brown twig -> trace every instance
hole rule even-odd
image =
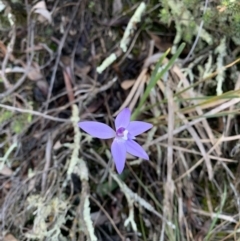
[[[120,231],[115,224],[113,220],[107,212],[97,200],[91,195],[90,198],[93,202],[94,201],[101,210],[106,216],[110,222],[117,233],[121,239],[123,241],[125,241],[125,239],[123,235],[122,235]]]
[[[26,78],[30,70],[30,66],[31,66],[34,55],[34,52],[32,51],[29,59],[28,62],[25,73],[22,76],[16,83],[13,87],[7,89],[7,91],[1,94],[0,95],[0,99],[2,99],[14,92],[17,89],[22,85]],[[33,47],[34,45],[34,38],[33,29],[34,29],[33,25],[29,23],[29,27],[28,32],[31,33],[30,36],[30,47]],[[5,74],[5,67],[3,67],[2,70],[2,76],[6,75]]]
[[[1,73],[4,85],[7,90],[12,87],[12,86],[6,77],[5,72],[6,66],[8,62],[8,60],[13,51],[14,46],[16,38],[16,27],[17,26],[13,25],[12,30],[12,35],[9,45],[7,47],[4,59],[2,65],[2,71]]]
[[[11,111],[17,111],[21,113],[27,113],[33,115],[39,116],[44,118],[47,119],[58,122],[65,122],[70,123],[71,121],[67,119],[64,119],[55,117],[39,112],[33,110],[23,109],[15,107],[2,104],[0,104],[0,107],[7,109]]]
[[[42,182],[41,186],[42,190],[42,194],[44,194],[46,191],[46,187],[47,175],[50,167],[51,157],[53,142],[52,138],[50,134],[48,134],[48,138],[45,152],[45,163],[42,178]]]
[[[50,82],[49,90],[47,98],[46,111],[48,108],[49,102],[52,92],[55,79],[58,66],[59,65],[62,52],[63,47],[67,37],[70,29],[75,18],[79,8],[82,1],[80,0],[79,0],[75,8],[73,14],[72,12],[72,17],[69,24],[64,32],[64,33],[63,37],[62,37],[58,47],[56,60],[54,65],[52,74]]]
[[[70,103],[74,103],[74,94],[72,84],[71,78],[71,74],[70,67],[68,66],[66,67],[65,67],[63,71],[64,79],[65,84],[68,97]]]

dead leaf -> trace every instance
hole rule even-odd
[[[134,160],[138,159],[136,157],[131,155],[132,154],[127,153],[126,155],[126,159],[130,159],[131,160],[136,159]]]
[[[35,81],[39,80],[43,78],[41,72],[40,74],[40,70],[37,68],[31,67],[28,73],[28,78],[31,80]]]
[[[91,68],[92,67],[88,65],[81,67],[80,67],[76,65],[75,66],[76,70],[75,74],[80,77],[82,77],[82,75],[85,76],[90,72]]]
[[[45,1],[41,1],[39,2],[32,7],[31,12],[34,12],[39,14],[40,15],[38,19],[41,22],[45,22],[43,21],[48,20],[49,24],[50,22],[51,24],[52,20],[51,14],[47,9]]]
[[[108,222],[108,218],[100,211],[96,211],[98,212],[91,213],[91,218],[94,223],[95,226],[98,226],[103,225],[107,220]]]
[[[47,82],[48,81],[41,79],[43,80],[38,80],[36,83],[36,85],[40,90],[45,97],[47,96],[49,90],[49,86]]]
[[[160,37],[149,31],[148,33],[150,36],[153,41],[154,39],[154,45],[160,50],[158,51],[164,52],[173,45],[169,42],[163,41],[164,40]]]
[[[126,80],[122,82],[121,85],[122,89],[126,90],[133,86],[136,80]]]
[[[11,176],[13,172],[12,170],[5,165],[4,165],[2,169],[0,170],[0,174],[4,175],[5,176]]]
[[[3,184],[4,189],[9,190],[10,190],[12,186],[12,182],[10,181],[8,181]]]
[[[28,191],[29,193],[35,188],[36,182],[36,178],[34,177],[30,179],[28,187]]]
[[[59,140],[54,144],[53,148],[54,150],[58,150],[59,149],[63,146]]]
[[[225,11],[227,8],[226,6],[217,6],[217,8],[220,13]]]
[[[114,117],[124,108],[128,106],[132,103],[132,99],[135,95],[137,91],[137,90],[141,84],[143,80],[145,83],[147,72],[148,71],[147,68],[143,68],[141,72],[138,77],[134,83],[133,87],[127,97],[124,102],[121,106],[118,111],[116,111],[113,115]]]
[[[12,234],[8,234],[4,236],[3,241],[18,241]]]

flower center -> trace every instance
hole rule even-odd
[[[116,132],[116,136],[121,139],[126,140],[128,139],[128,129],[127,131],[124,127],[120,127]]]

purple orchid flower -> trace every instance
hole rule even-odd
[[[110,127],[105,124],[97,122],[91,121],[87,121],[79,122],[78,125],[79,127],[92,136],[98,138],[103,139],[107,139],[114,138],[113,142],[111,146],[111,151],[116,167],[117,171],[119,174],[123,171],[125,164],[126,156],[126,152],[134,156],[144,159],[149,160],[149,156],[139,144],[134,141],[135,137],[136,136],[150,129],[153,125],[149,123],[138,121],[130,121],[131,112],[129,108],[125,108],[118,114],[115,120],[115,126],[116,132]]]

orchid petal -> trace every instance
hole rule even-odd
[[[146,160],[149,160],[149,156],[148,155],[145,151],[139,144],[134,141],[130,139],[125,142],[126,146],[127,152],[132,155]]]
[[[97,138],[104,139],[109,139],[115,137],[115,131],[110,127],[105,124],[97,122],[91,121],[83,121],[78,123],[78,126],[90,135]]]
[[[117,116],[115,120],[115,127],[117,131],[120,127],[128,128],[127,127],[129,124],[130,120],[131,112],[129,108],[124,108]]]
[[[136,136],[148,130],[153,127],[153,125],[149,123],[140,121],[131,121],[127,128],[129,132],[132,136]]]
[[[126,159],[126,149],[125,142],[116,140],[114,140],[111,146],[111,150],[114,162],[115,162],[116,168],[118,173],[121,174],[124,168]]]

